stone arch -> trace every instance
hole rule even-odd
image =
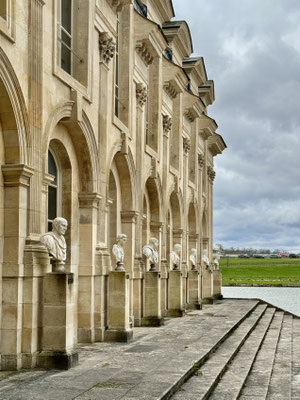
[[[0,47],[0,119],[2,127],[3,139],[5,150],[5,164],[22,164],[29,165],[30,161],[28,153],[28,149],[31,145],[28,117],[26,106],[21,87],[13,68],[9,60],[2,49]]]
[[[58,105],[52,112],[49,117],[46,126],[44,134],[44,146],[43,150],[44,156],[44,171],[46,171],[47,165],[47,153],[52,133],[58,123],[60,123],[68,129],[70,137],[74,146],[79,167],[80,181],[80,192],[98,193],[99,189],[99,180],[98,178],[100,169],[99,164],[97,144],[95,138],[92,126],[85,112],[82,112],[82,119],[79,121],[75,121],[72,117],[72,112],[74,105],[74,101],[68,101]]]
[[[108,171],[107,182],[107,194],[108,196],[109,182],[109,175],[113,165],[115,165],[115,170],[119,178],[121,197],[120,195],[121,207],[121,211],[131,211],[135,209],[136,202],[135,179],[135,170],[131,152],[128,152],[128,154],[120,153],[122,152],[118,151],[113,155]]]

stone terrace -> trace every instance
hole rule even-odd
[[[182,318],[167,320],[165,326],[158,328],[134,328],[134,341],[128,344],[100,343],[80,348],[80,361],[78,366],[68,371],[44,371],[38,370],[16,373],[0,372],[0,399],[11,400],[31,399],[48,400],[64,399],[93,400],[119,399],[130,400],[179,399],[183,400],[202,399],[225,400],[234,399],[253,400],[300,399],[300,319],[264,303],[254,300],[223,300],[207,306],[201,311],[192,311]]]

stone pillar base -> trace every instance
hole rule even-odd
[[[38,354],[37,363],[38,367],[48,369],[54,369],[67,370],[77,365],[78,363],[78,351],[62,352],[64,351],[43,351]]]
[[[146,327],[156,327],[163,326],[164,324],[164,318],[160,317],[143,317],[141,321],[141,326]]]
[[[209,298],[205,298],[201,299],[201,303],[204,304],[213,304],[213,298],[211,297]]]
[[[104,340],[107,342],[125,342],[125,343],[129,342],[133,340],[133,330],[131,329],[126,330],[116,329],[109,329],[105,331],[104,336]]]
[[[168,287],[168,304],[167,317],[180,317],[184,315],[184,312],[182,298],[182,275],[181,271],[173,270],[169,272]]]
[[[186,314],[185,310],[181,309],[169,309],[168,311],[167,309],[166,316],[169,317],[174,317],[172,318],[182,317]]]
[[[201,303],[197,303],[193,304],[194,303],[189,303],[189,305],[188,303],[186,307],[188,311],[189,310],[200,310],[202,309],[202,305]]]
[[[213,296],[213,299],[216,300],[222,300],[223,299],[223,295],[221,294],[217,294]]]
[[[129,306],[129,275],[124,271],[113,271],[109,273],[108,308],[108,328],[104,334],[104,340],[110,342],[129,342],[133,336],[133,332],[130,325]]]
[[[21,354],[13,355],[3,355],[2,353],[1,358],[1,371],[15,371],[21,369],[22,365],[22,358]]]

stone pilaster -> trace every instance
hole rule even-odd
[[[4,180],[4,203],[5,207],[4,224],[5,228],[4,233],[4,247],[2,277],[2,314],[0,351],[1,355],[1,366],[2,370],[16,370],[22,368],[22,326],[23,288],[24,266],[24,250],[28,227],[27,222],[27,216],[29,183],[34,170],[24,165],[9,164],[1,166]]]
[[[94,322],[95,302],[95,254],[97,234],[97,221],[98,207],[100,199],[99,195],[95,193],[79,193],[79,242],[80,252],[78,278],[78,338],[79,342],[93,342],[95,339],[95,326]]]
[[[41,176],[43,165],[42,149],[43,125],[42,119],[43,111],[43,7],[45,3],[43,0],[29,0],[29,53],[28,57],[29,97],[28,111],[30,128],[32,140],[31,147],[31,164],[36,171],[32,178],[30,188],[29,226],[28,231],[30,236],[29,241],[35,240],[38,241],[42,228],[43,223],[40,210],[42,187],[42,176]]]

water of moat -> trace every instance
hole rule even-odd
[[[300,287],[222,287],[222,293],[225,298],[257,298],[263,300],[292,313],[300,317]]]

